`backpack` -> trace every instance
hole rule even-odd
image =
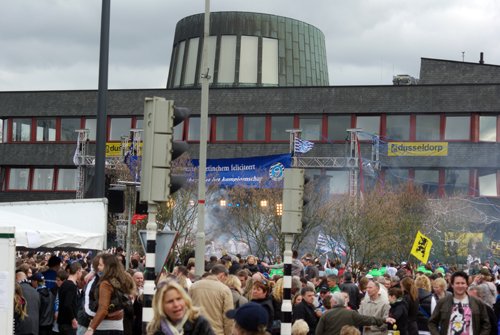
[[[132,302],[129,296],[123,292],[117,287],[113,286],[113,294],[112,292],[110,303],[108,307],[108,313],[110,313],[132,307]],[[99,287],[98,285],[94,292],[95,300],[96,303],[94,308],[97,312],[98,303],[99,299]]]

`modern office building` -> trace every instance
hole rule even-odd
[[[299,21],[278,16],[253,13],[222,12],[212,13],[211,34],[208,42],[211,85],[209,104],[209,158],[232,158],[270,155],[289,152],[289,136],[286,129],[302,128],[302,138],[314,142],[314,148],[304,156],[319,157],[340,157],[346,155],[346,128],[361,128],[361,158],[368,159],[371,154],[373,134],[381,138],[379,162],[382,169],[375,174],[366,173],[367,180],[376,178],[388,183],[410,180],[423,186],[431,195],[436,197],[460,192],[473,196],[483,196],[495,201],[500,191],[500,118],[500,66],[495,65],[422,58],[420,76],[417,85],[363,86],[328,86],[328,74],[323,35],[317,28]],[[93,90],[72,91],[0,92],[0,201],[62,199],[75,197],[75,168],[73,157],[76,147],[76,129],[90,128],[90,154],[94,149],[97,102],[97,91]],[[142,128],[144,98],[154,96],[174,100],[176,105],[189,107],[194,114],[176,129],[176,138],[186,140],[190,145],[190,157],[198,157],[201,57],[203,15],[194,15],[180,20],[175,34],[167,88],[123,90],[109,90],[108,102],[107,142],[117,142],[133,128]],[[446,155],[432,152],[427,156],[407,156],[390,150],[391,142],[408,147],[418,142],[446,144]],[[348,171],[344,168],[310,169],[311,174],[329,176],[330,193],[346,193],[348,189]]]

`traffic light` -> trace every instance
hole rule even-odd
[[[284,174],[283,201],[283,207],[282,224],[281,229],[282,233],[300,233],[302,228],[302,215],[304,203],[304,169],[290,168],[286,168]]]
[[[189,116],[189,109],[180,107],[175,107],[173,101],[158,97],[145,99],[144,118],[144,140],[142,156],[140,202],[150,201],[159,202],[167,201],[168,197],[183,185],[183,177],[171,176],[171,162],[187,150],[187,144],[173,140],[174,127]]]

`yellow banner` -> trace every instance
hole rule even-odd
[[[120,142],[107,142],[106,145],[106,157],[120,157],[121,155],[121,149],[122,143]],[[140,142],[140,146],[142,149],[143,145],[143,142]],[[131,143],[128,144],[131,145]]]
[[[470,254],[475,254],[476,249],[482,244],[484,235],[483,233],[457,232],[445,232],[446,254],[449,256],[466,256]]]
[[[423,263],[427,263],[430,253],[432,245],[432,241],[427,237],[424,235],[419,231],[418,231],[412,248],[411,250],[411,254]]]
[[[448,142],[388,142],[388,156],[448,156]]]

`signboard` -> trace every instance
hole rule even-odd
[[[448,156],[448,142],[388,142],[388,156]]]
[[[120,157],[122,154],[121,147],[122,149],[122,142],[107,142],[106,145],[106,157]],[[143,142],[140,142],[140,146],[142,149],[143,145]]]

